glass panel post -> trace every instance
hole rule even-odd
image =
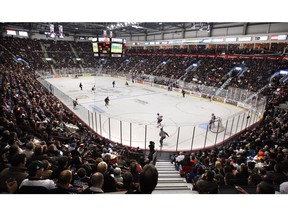
[[[192,136],[191,146],[191,150],[192,152],[194,142],[195,128],[195,127],[194,125]]]

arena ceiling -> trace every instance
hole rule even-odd
[[[8,28],[15,28],[19,30],[27,30],[33,32],[42,32],[49,31],[50,24],[54,24],[57,32],[57,26],[62,25],[63,27],[64,34],[77,35],[103,35],[104,30],[108,31],[112,31],[114,36],[119,37],[125,37],[133,35],[150,35],[156,33],[168,33],[178,31],[191,31],[204,30],[209,31],[213,29],[220,28],[234,27],[239,26],[243,26],[243,28],[247,28],[248,25],[259,25],[263,23],[227,22],[165,22],[102,22],[40,22],[4,22],[0,24],[1,29],[4,30]]]

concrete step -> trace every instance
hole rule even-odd
[[[182,183],[184,182],[180,179],[168,179],[170,180],[164,179],[158,179],[158,183],[160,184],[161,183],[168,183],[172,185],[175,183]]]
[[[195,193],[191,191],[192,185],[187,183],[186,184],[185,178],[181,178],[179,171],[176,170],[174,165],[173,163],[172,165],[170,161],[157,161],[156,163],[156,167],[158,171],[159,176],[158,177],[158,183],[153,193],[158,193],[159,190],[159,194],[163,194],[168,193],[172,194],[176,194]]]
[[[166,169],[176,170],[175,167],[165,166],[156,166],[157,170],[162,170],[163,169],[168,170]]]
[[[154,194],[200,194],[196,191],[188,190],[168,190],[162,189],[164,190],[155,190],[151,193]]]
[[[178,173],[159,173],[158,171],[158,175],[161,176],[167,176],[176,177],[180,177],[180,174]]]
[[[175,170],[174,166],[173,168],[169,167],[160,167],[162,168],[156,167],[158,171],[165,171],[163,170],[168,171],[178,171],[176,170]]]
[[[161,174],[170,174],[168,173],[173,174],[179,174],[179,171],[175,170],[158,170],[158,173]]]
[[[178,179],[179,181],[187,183],[185,180],[185,178],[181,178],[170,176],[165,177],[167,176],[158,176],[158,179],[165,180],[173,180],[174,181]]]
[[[157,162],[156,161],[156,166],[173,166],[175,165],[169,162],[164,162],[166,163],[162,162],[163,163],[159,162],[161,163]]]
[[[171,163],[170,160],[163,160],[159,159],[158,161],[157,159],[157,163]]]
[[[173,183],[169,182],[165,181],[167,182],[158,182],[157,186],[156,187],[160,186],[163,187],[163,186],[167,187],[171,186],[172,187],[185,187],[183,186],[188,187],[187,185],[188,184],[182,181],[183,182],[177,182]]]
[[[173,167],[176,165],[169,163],[156,163],[156,165],[154,166],[159,167]]]
[[[157,161],[156,164],[156,166],[163,165],[167,166],[165,165],[169,166],[167,165],[172,165],[172,166],[175,164],[168,162],[161,162]]]
[[[162,185],[164,186],[158,185],[160,186],[156,185],[158,186],[154,189],[157,190],[191,190],[186,186],[185,185],[179,186],[181,185],[177,186],[170,186],[172,185],[168,186]]]

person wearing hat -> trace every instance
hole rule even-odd
[[[43,172],[45,167],[45,165],[42,161],[36,160],[31,162],[27,169],[29,174],[28,178],[23,180],[19,187],[19,190],[15,192],[18,194],[45,194],[49,193],[49,189],[50,190],[56,187],[56,186],[53,180],[49,179],[42,179]]]

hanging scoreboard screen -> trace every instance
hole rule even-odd
[[[98,43],[97,42],[93,42],[92,45],[92,49],[95,57],[98,57],[99,56]]]
[[[92,43],[93,52],[96,53],[98,53],[98,43]]]
[[[111,52],[111,47],[109,38],[108,38],[104,41],[101,40],[101,38],[99,38],[98,47],[98,52],[100,57],[109,57]]]
[[[122,54],[123,52],[123,44],[115,43],[111,43],[111,53],[118,53]]]
[[[92,43],[92,45],[94,56],[105,57],[122,57],[124,56],[125,40],[117,38],[103,38],[99,37],[98,39],[97,37],[97,42],[94,40]]]

